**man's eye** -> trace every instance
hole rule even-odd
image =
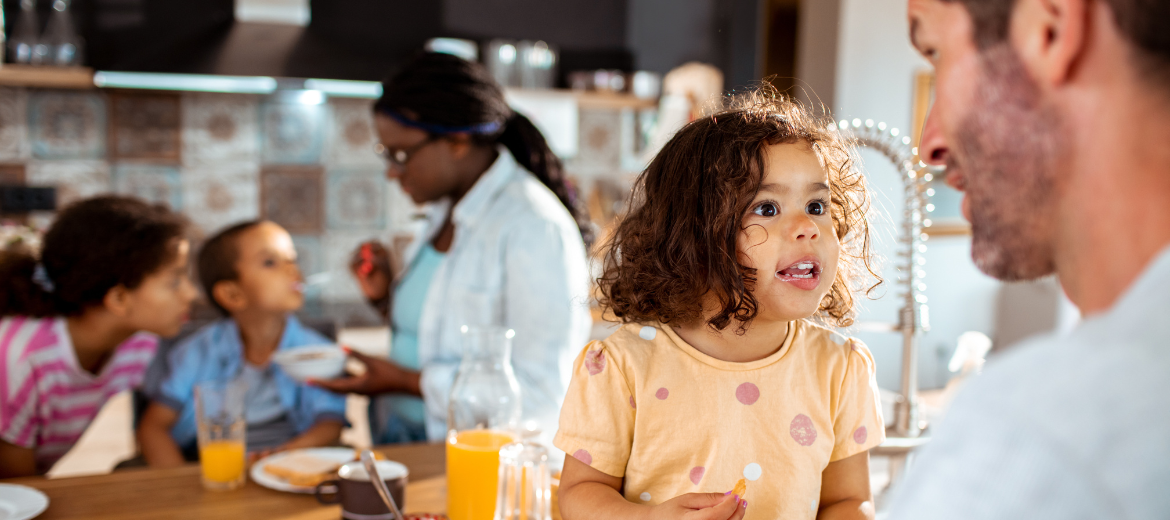
[[[275,267],[276,265],[276,261],[272,259],[266,259],[263,264],[266,267]]]
[[[775,204],[769,202],[765,202],[758,205],[754,208],[753,212],[754,214],[766,217],[772,217],[777,215],[779,211]]]
[[[809,203],[806,209],[809,214],[814,215],[823,215],[825,211],[825,207],[823,202],[818,201],[814,201]]]

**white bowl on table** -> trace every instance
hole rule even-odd
[[[293,378],[302,382],[308,379],[331,379],[343,375],[347,355],[337,345],[325,344],[298,347],[277,352],[273,358],[283,371]]]

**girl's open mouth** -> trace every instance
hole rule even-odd
[[[820,280],[821,266],[818,259],[810,256],[799,260],[784,268],[777,271],[776,276],[780,281],[790,283],[800,289],[807,290],[812,290],[819,286]]]

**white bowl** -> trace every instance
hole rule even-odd
[[[283,371],[293,378],[302,382],[308,379],[331,379],[343,375],[347,354],[335,345],[311,345],[279,351],[274,355],[273,360],[280,366]]]

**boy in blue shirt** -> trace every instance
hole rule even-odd
[[[291,236],[280,225],[262,220],[234,225],[211,238],[201,249],[198,260],[199,278],[209,300],[226,318],[205,327],[175,347],[166,358],[166,374],[156,387],[146,389],[151,402],[139,422],[138,439],[147,463],[153,467],[176,467],[197,452],[193,386],[204,381],[227,381],[242,377],[247,383],[245,408],[247,448],[252,458],[274,451],[336,444],[345,423],[345,397],[295,381],[269,360],[277,350],[332,342],[301,324],[292,314],[304,304],[303,285]]]

